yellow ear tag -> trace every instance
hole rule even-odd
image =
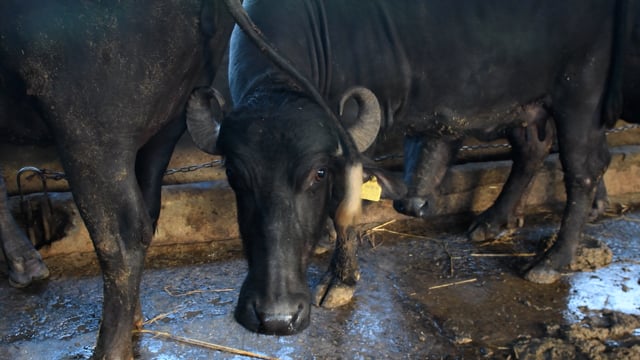
[[[382,189],[380,185],[379,185],[375,176],[371,176],[371,178],[366,182],[362,184],[361,193],[361,198],[365,200],[375,201],[379,201],[381,197]]]

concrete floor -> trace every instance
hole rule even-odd
[[[536,248],[538,241],[550,237],[558,225],[557,216],[539,216],[527,219],[527,225],[496,244],[483,247],[471,244],[463,235],[467,219],[449,219],[434,223],[417,220],[397,222],[365,237],[359,252],[362,276],[352,303],[344,308],[332,310],[313,308],[311,326],[301,334],[283,337],[259,335],[247,331],[233,320],[233,310],[247,266],[237,250],[230,252],[227,260],[207,263],[177,264],[156,268],[152,265],[145,273],[141,290],[144,317],[149,321],[143,329],[231,347],[283,359],[414,359],[437,358],[508,358],[514,355],[514,343],[547,337],[549,327],[576,323],[593,313],[606,309],[640,317],[640,212],[631,212],[622,216],[610,217],[588,226],[587,234],[608,244],[614,253],[613,263],[599,270],[568,275],[559,283],[551,286],[527,283],[517,275],[529,257],[482,257],[477,254],[502,254],[527,253]],[[23,290],[11,289],[5,276],[0,274],[0,359],[84,359],[91,355],[100,319],[102,290],[100,277],[91,267],[53,274],[49,280]],[[137,358],[145,359],[240,359],[244,357],[181,342],[153,334],[140,334],[136,343]],[[316,257],[309,272],[310,284],[318,280],[328,263],[328,255]],[[640,347],[640,329],[640,325],[627,336],[624,343]],[[607,344],[619,344],[612,337]]]

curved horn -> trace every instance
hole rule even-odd
[[[362,160],[353,140],[349,135],[346,130],[329,107],[323,97],[314,85],[293,66],[290,61],[280,54],[266,39],[255,23],[251,19],[243,7],[240,0],[224,0],[230,13],[237,25],[272,63],[286,74],[288,74],[329,116],[337,129],[341,147],[343,147],[344,155],[348,162],[361,162]]]
[[[291,76],[317,103],[326,113],[333,123],[337,131],[341,148],[346,161],[345,170],[345,193],[350,194],[357,194],[361,191],[362,179],[362,159],[353,139],[331,110],[322,96],[316,88],[308,79],[298,72],[294,66],[271,46],[244,10],[239,0],[224,0],[229,11],[237,24],[258,48],[280,69]],[[343,207],[352,216],[336,216],[336,228],[342,233],[356,225],[356,220],[361,210],[361,200],[353,201],[355,195],[341,203],[349,203]],[[344,233],[339,235],[346,242],[350,242]]]
[[[359,152],[363,152],[371,146],[377,137],[381,124],[381,111],[379,103],[372,91],[364,87],[352,87],[345,92],[342,97],[339,104],[339,113],[342,117],[345,103],[352,98],[356,101],[358,108],[358,115],[356,121],[346,129],[351,135],[357,147]]]
[[[222,109],[225,105],[225,101],[223,97],[216,89],[209,87],[201,87],[193,90],[187,105],[186,114],[187,129],[197,147],[206,152],[212,154],[217,154],[216,145],[220,127],[219,119],[222,119]]]

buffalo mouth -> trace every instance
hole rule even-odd
[[[245,282],[241,291],[234,315],[237,322],[247,329],[253,332],[269,335],[291,335],[299,333],[308,327],[310,322],[310,295],[309,291],[286,294],[272,294],[262,295],[250,290]]]
[[[403,214],[414,217],[419,217],[423,218],[433,214],[432,213],[433,209],[431,208],[429,199],[426,197],[413,197],[409,198],[395,200],[393,202],[393,206],[395,210]]]

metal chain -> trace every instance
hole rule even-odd
[[[166,170],[164,175],[166,176],[171,175],[178,173],[184,173],[191,172],[206,168],[212,168],[217,165],[219,166],[223,163],[222,162],[221,160],[213,160],[213,161],[205,163],[177,168],[169,169]]]
[[[220,166],[223,162],[220,160],[214,160],[210,162],[176,168],[167,169],[164,174],[165,176],[172,175],[178,173],[186,173],[195,171],[206,168],[212,168],[216,166]],[[48,180],[58,181],[61,180],[66,179],[65,173],[52,170],[44,168],[38,169],[40,173],[36,175],[38,175]],[[36,174],[32,174],[26,177],[27,180],[31,180]]]
[[[606,135],[608,135],[614,133],[618,133],[634,129],[639,128],[640,128],[640,124],[631,124],[623,126],[622,126],[608,130],[606,131]]]
[[[459,151],[469,151],[482,149],[501,148],[511,148],[511,145],[507,143],[501,144],[488,144],[468,146],[462,146]],[[640,124],[631,124],[622,126],[608,130],[604,133],[607,135],[611,134],[624,132],[630,130],[640,128]]]
[[[65,173],[51,170],[44,168],[46,169],[40,169],[41,175],[43,177],[46,179],[57,181],[65,179],[66,176]],[[35,174],[28,176],[27,179],[31,179]]]
[[[511,148],[511,145],[507,143],[502,143],[500,144],[493,144],[473,145],[465,145],[463,146],[458,150],[463,151],[469,151],[481,149],[494,149]]]

